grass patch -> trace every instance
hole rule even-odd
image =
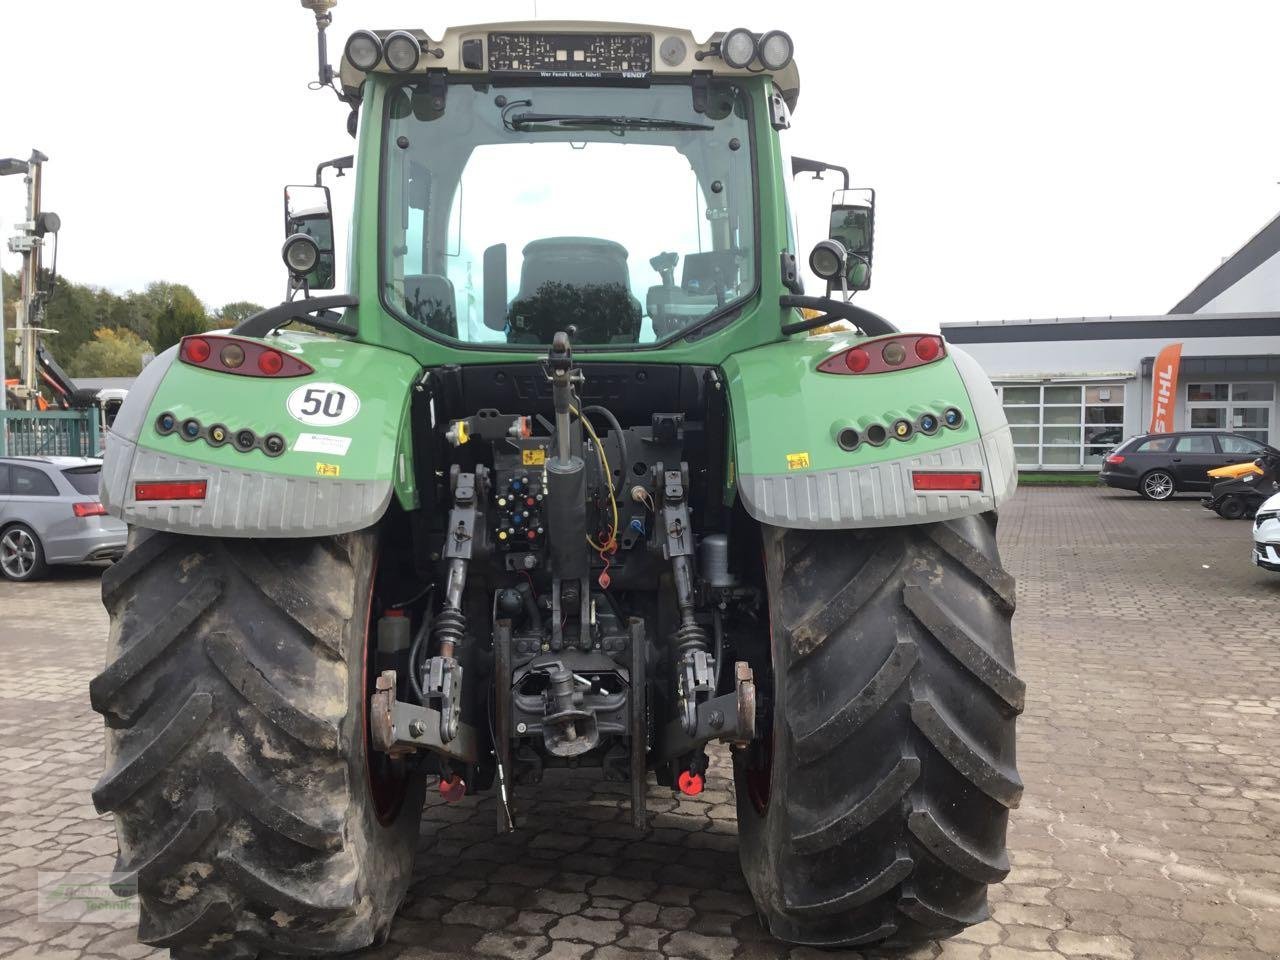
[[[1098,474],[1094,472],[1058,472],[1037,471],[1033,472],[1019,472],[1018,477],[1019,485],[1040,486],[1096,486],[1098,482]]]

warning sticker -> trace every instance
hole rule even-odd
[[[786,458],[788,470],[804,469],[810,467],[810,458],[808,452],[800,452],[796,453],[787,454]]]
[[[312,452],[340,456],[346,456],[351,443],[351,438],[333,435],[314,433],[300,433],[297,440],[294,444],[293,449],[299,452]]]
[[[540,466],[545,464],[546,454],[545,450],[540,447],[535,449],[526,449],[522,451],[522,464],[525,466]]]
[[[340,465],[334,464],[328,464],[320,462],[315,463],[316,476],[332,477],[336,477],[340,476]]]

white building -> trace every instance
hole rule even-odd
[[[1280,388],[1280,215],[1220,266],[1165,315],[942,324],[945,338],[973,355],[990,375],[1001,397],[1012,429],[1019,466],[1029,470],[1097,470],[1109,449],[1123,438],[1149,432],[1152,407],[1152,370],[1155,358],[1166,344],[1182,344],[1174,411],[1173,430],[1228,430],[1280,446],[1276,403]]]

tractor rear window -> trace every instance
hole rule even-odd
[[[470,85],[450,85],[443,112],[433,108],[425,88],[411,83],[390,92],[385,147],[382,283],[387,306],[404,321],[426,335],[476,344],[546,346],[557,330],[568,329],[576,345],[643,345],[659,343],[729,309],[755,291],[757,279],[756,227],[748,96],[739,86],[713,84],[706,113],[694,112],[690,86],[667,84],[644,88],[509,87],[478,89]]]

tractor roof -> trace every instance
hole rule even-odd
[[[696,72],[726,77],[748,77],[770,72],[757,64],[738,69],[729,66],[717,53],[724,32],[713,33],[706,41],[698,42],[689,30],[651,25],[580,21],[538,21],[509,22],[449,27],[441,38],[431,38],[422,29],[404,29],[418,40],[423,52],[416,67],[402,76],[424,75],[431,70],[447,70],[451,75],[484,74],[535,84],[543,80],[580,81],[585,85],[608,79],[635,79],[688,76]],[[799,74],[794,60],[772,75],[790,109],[794,111],[799,91]],[[349,92],[357,91],[365,75],[343,55],[340,81]],[[601,55],[616,58],[605,70],[592,65],[592,58]],[[617,60],[629,49],[642,51],[643,61]],[[383,59],[371,72],[397,75]],[[382,41],[396,30],[373,30]],[[627,45],[632,38],[640,38],[640,48]]]

